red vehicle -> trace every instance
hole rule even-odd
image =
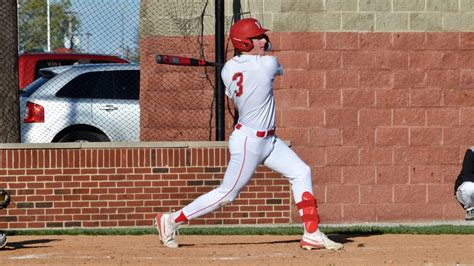
[[[66,53],[25,53],[20,55],[19,56],[19,86],[20,90],[28,85],[40,76],[39,71],[42,68],[66,65],[79,64],[109,63],[130,63],[130,62],[122,58],[116,56],[99,54]]]

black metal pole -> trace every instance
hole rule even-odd
[[[240,20],[241,18],[241,4],[240,0],[233,0],[233,17],[234,23]],[[233,124],[234,126],[238,123],[239,115],[237,108],[234,108],[234,119]]]
[[[215,36],[215,45],[216,69],[215,79],[216,89],[215,93],[216,99],[216,140],[221,141],[225,140],[225,95],[224,91],[225,87],[222,80],[221,76],[221,72],[225,58],[224,41],[224,0],[215,0],[215,15],[216,19]]]
[[[235,23],[241,19],[241,5],[240,0],[233,0],[233,17]]]

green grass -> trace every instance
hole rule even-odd
[[[361,226],[331,227],[321,226],[321,229],[327,234],[364,235],[393,234],[474,234],[474,226],[464,225],[437,225],[435,226]],[[284,226],[286,227],[204,227],[186,227],[179,230],[180,235],[301,235],[303,231],[302,227]],[[16,235],[144,235],[157,234],[156,229],[151,228],[111,228],[89,229],[46,229],[24,230],[6,230],[7,235],[11,236]]]

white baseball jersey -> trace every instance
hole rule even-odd
[[[275,104],[273,92],[273,84],[275,76],[283,74],[283,69],[274,56],[241,55],[234,57],[225,64],[222,70],[221,75],[226,88],[226,95],[233,100],[239,112],[239,122],[248,127],[259,130],[262,129],[272,129],[275,125]]]
[[[289,147],[274,134],[275,118],[275,104],[273,90],[273,82],[276,75],[281,75],[284,71],[274,56],[241,55],[233,58],[226,63],[222,71],[222,76],[226,89],[226,93],[233,101],[239,111],[239,122],[229,139],[229,149],[231,157],[221,185],[215,189],[199,197],[180,211],[173,213],[173,219],[177,219],[182,212],[188,220],[201,216],[232,202],[238,195],[240,191],[250,180],[259,164],[263,164],[269,168],[282,174],[287,177],[291,183],[295,202],[301,202],[304,191],[313,194],[312,186],[311,169]]]

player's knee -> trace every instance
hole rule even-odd
[[[238,193],[231,193],[227,195],[224,200],[226,202],[226,206],[228,204],[232,204],[230,203],[234,202],[238,195]]]
[[[227,197],[227,196],[224,198],[218,203],[219,207],[222,207],[230,204],[237,198],[235,197]]]
[[[228,205],[232,203],[232,201],[227,200],[223,200],[221,201],[220,201],[218,205],[220,206],[218,207],[224,207],[222,206]]]
[[[297,167],[295,167],[293,171],[289,176],[290,181],[293,182],[295,181],[300,182],[311,182],[311,169],[308,165],[304,164],[302,164]]]
[[[300,167],[299,168],[299,172],[298,176],[300,176],[302,178],[310,178],[311,180],[311,168],[307,165],[305,164]]]
[[[474,182],[464,182],[462,185],[462,193],[465,195],[469,195],[473,196],[474,194]]]
[[[238,191],[227,189],[221,187],[217,189],[219,190],[218,191],[221,196],[220,198],[223,200],[218,204],[222,206],[230,204],[236,199],[238,195]]]

